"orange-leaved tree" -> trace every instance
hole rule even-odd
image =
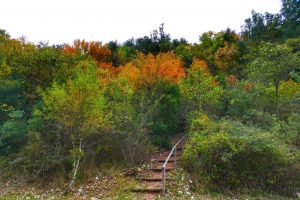
[[[68,45],[68,44],[63,47],[62,52],[68,55],[87,55],[91,56],[99,65],[99,63],[108,62],[111,60],[111,52],[108,46],[109,45],[104,45],[100,42],[96,42],[94,41],[88,42],[84,40],[75,40],[73,43],[73,45]]]
[[[214,58],[214,62],[218,70],[221,71],[229,73],[237,73],[237,72],[239,65],[239,57],[240,55],[238,47],[236,44],[229,44],[226,42],[225,41],[224,47],[220,47],[216,52]]]
[[[176,56],[172,51],[167,53],[160,53],[156,56],[150,54],[146,55],[139,53],[136,59],[129,63],[124,67],[120,68],[120,75],[126,77],[130,80],[132,80],[137,87],[148,85],[155,85],[156,83],[163,82],[178,83],[178,81],[186,75],[184,70],[182,61],[178,58]]]
[[[142,124],[143,129],[150,135],[155,145],[163,147],[170,145],[169,140],[170,135],[177,132],[179,121],[179,115],[181,104],[181,95],[178,83],[185,75],[182,61],[172,52],[160,53],[155,56],[151,54],[145,55],[140,53],[136,56],[138,57],[123,67],[118,68],[120,69],[118,76],[128,80],[135,90],[135,102]]]

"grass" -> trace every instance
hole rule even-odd
[[[116,168],[112,166],[101,166],[101,168],[95,169],[95,173],[89,175],[89,178],[86,178],[83,180],[78,179],[72,191],[67,196],[63,196],[64,187],[58,188],[52,185],[50,186],[43,186],[35,184],[26,184],[25,186],[21,186],[25,184],[15,185],[17,184],[13,183],[9,186],[7,186],[11,188],[6,188],[6,192],[0,188],[0,200],[21,199],[31,200],[34,199],[56,199],[60,200],[77,199],[91,199],[92,197],[100,199],[134,199],[135,195],[127,190],[134,187],[138,184],[134,180],[129,177],[125,177],[122,169]],[[0,185],[4,185],[4,183],[0,183]]]
[[[183,200],[187,199],[200,200],[239,200],[277,200],[300,199],[300,198],[294,198],[286,197],[275,194],[265,192],[256,190],[252,190],[246,189],[242,191],[236,192],[223,193],[219,192],[199,192],[206,190],[200,188],[197,192],[194,188],[193,183],[188,174],[181,169],[177,169],[177,170],[168,174],[169,177],[174,178],[174,182],[168,182],[166,187],[168,191],[165,197],[162,196],[158,197],[158,200],[166,200],[170,199],[175,200]]]
[[[40,187],[37,185],[29,185],[24,188],[19,188],[14,185],[11,191],[5,194],[1,193],[1,187],[0,190],[0,200],[13,200],[20,199],[24,200],[47,199],[64,200],[75,199],[91,199],[92,197],[100,199],[115,200],[143,200],[146,194],[138,193],[133,193],[129,191],[131,188],[141,187],[139,183],[135,181],[133,177],[128,177],[124,176],[124,170],[110,166],[103,166],[92,173],[87,180],[78,180],[70,194],[66,196],[62,196],[63,189],[55,188]],[[182,169],[178,169],[167,174],[169,178],[174,178],[174,181],[168,181],[166,186],[167,190],[166,196],[158,195],[157,200],[170,200],[168,199],[177,200],[194,200],[230,200],[234,199],[237,200],[241,199],[254,200],[267,200],[271,199],[278,200],[289,199],[289,198],[280,196],[275,194],[266,193],[261,191],[256,191],[246,190],[236,193],[211,193],[198,192],[193,189],[193,183],[187,174]]]

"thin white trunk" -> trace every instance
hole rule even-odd
[[[71,180],[68,185],[67,189],[65,190],[64,195],[65,195],[69,193],[72,187],[75,182],[79,167],[81,156],[76,160],[75,159],[73,163],[74,171],[74,172]],[[81,140],[80,138],[79,151],[81,155],[82,152],[82,145]]]

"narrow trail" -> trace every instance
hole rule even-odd
[[[137,188],[132,189],[132,192],[135,192],[144,193],[143,198],[145,200],[154,200],[160,194],[162,194],[162,167],[167,158],[171,151],[172,150],[162,150],[162,151],[152,154],[150,164],[149,162],[148,167],[149,168],[138,171],[138,172],[135,178],[139,183],[139,187]],[[166,182],[171,181],[173,180],[168,177],[168,172],[175,170],[175,155],[172,155],[167,164],[166,169]],[[177,168],[179,163],[180,164],[184,142],[182,142],[177,146],[176,161],[176,166]],[[172,147],[180,140],[177,138],[173,138],[171,144],[172,142]]]

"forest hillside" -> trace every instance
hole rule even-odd
[[[105,43],[94,41],[76,40],[71,44],[48,45],[45,41],[35,44],[23,38],[12,38],[6,30],[0,29],[0,186],[0,198],[9,199],[21,198],[42,199],[47,197],[24,192],[27,188],[35,187],[42,191],[46,188],[58,188],[48,191],[57,198],[90,198],[75,195],[82,192],[80,185],[89,183],[90,179],[99,181],[94,191],[102,191],[104,199],[134,199],[139,197],[122,189],[133,183],[127,180],[122,174],[129,169],[144,167],[152,154],[161,150],[170,150],[173,145],[172,140],[180,135],[186,135],[179,169],[175,172],[175,186],[166,193],[175,194],[171,199],[187,199],[201,197],[214,198],[213,194],[220,194],[219,199],[234,198],[230,195],[266,195],[266,199],[296,198],[300,191],[300,2],[296,0],[282,0],[282,7],[279,14],[253,12],[243,25],[239,33],[229,28],[219,32],[206,32],[200,35],[198,43],[190,43],[183,38],[175,39],[165,32],[163,23],[149,35],[120,43],[116,41]],[[180,189],[176,184],[188,184],[187,192],[178,193]],[[186,183],[182,181],[181,176],[185,177]]]

